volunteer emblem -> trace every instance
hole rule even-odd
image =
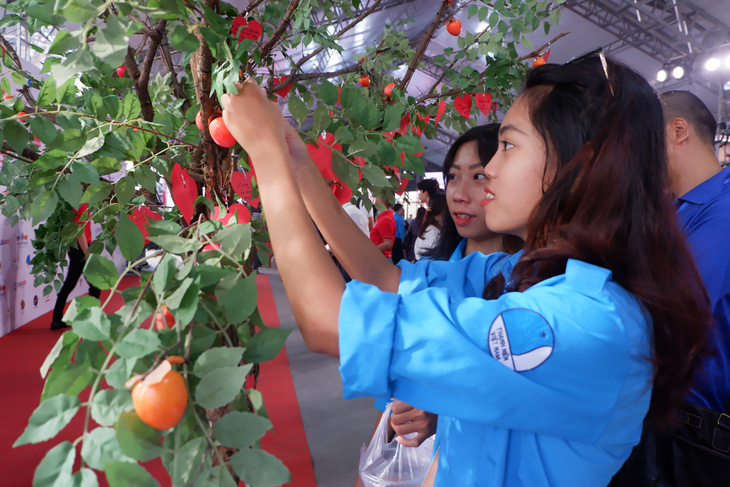
[[[554,333],[547,321],[540,314],[527,309],[517,308],[504,311],[491,324],[489,332],[489,347],[491,355],[501,363],[511,369],[519,372],[531,370],[545,362],[552,353],[554,346]]]

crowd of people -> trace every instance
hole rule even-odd
[[[730,224],[730,169],[721,169],[714,152],[715,120],[698,98],[684,91],[658,95],[646,80],[630,69],[596,52],[562,65],[545,64],[528,72],[524,88],[500,124],[474,128],[455,141],[444,162],[445,192],[421,190],[427,210],[415,233],[414,253],[393,264],[395,240],[408,241],[408,232],[399,232],[392,207],[381,213],[367,236],[336,201],[296,132],[251,79],[222,99],[227,127],[257,164],[256,171],[279,271],[303,338],[310,350],[338,357],[345,396],[395,400],[390,424],[405,446],[415,446],[435,432],[438,444],[436,486],[488,486],[725,485],[730,465],[730,343],[729,256],[723,247]],[[322,245],[317,228],[352,281],[346,283]],[[417,255],[416,244],[428,238],[431,243]]]

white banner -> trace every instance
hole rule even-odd
[[[55,305],[56,297],[55,291],[44,297],[43,292],[44,284],[38,288],[34,287],[35,276],[31,274],[32,266],[30,262],[33,257],[33,247],[31,242],[34,238],[34,231],[30,222],[22,221],[13,227],[5,216],[0,215],[0,337],[51,311]],[[69,297],[70,302],[74,297],[88,293],[88,284],[83,275]],[[126,261],[118,250],[112,258],[121,273],[126,267]],[[101,230],[101,225],[91,223],[92,237],[99,234]],[[103,255],[109,258],[109,254],[105,250]],[[48,325],[50,326],[51,318],[49,314]]]

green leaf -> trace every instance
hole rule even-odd
[[[72,322],[72,327],[77,335],[85,339],[102,341],[110,339],[111,324],[110,320],[103,310],[98,306],[81,309]]]
[[[126,359],[120,358],[113,362],[106,373],[105,380],[112,387],[119,389],[123,389],[127,380],[131,377],[132,373],[137,362],[137,357],[130,359]]]
[[[256,449],[246,449],[238,452],[232,457],[230,461],[236,474],[245,482],[247,486],[256,487],[278,487],[291,481],[291,474],[283,463],[278,459],[272,455],[264,451]]]
[[[239,323],[246,319],[253,312],[256,307],[257,297],[256,278],[256,274],[254,273],[243,279],[239,279],[231,288],[226,296],[224,306],[226,317],[230,323]]]
[[[238,482],[234,481],[226,466],[218,465],[217,466],[204,470],[193,487],[238,487]]]
[[[337,88],[331,83],[327,80],[323,78],[319,94],[321,99],[328,105],[333,105],[337,102],[339,95]]]
[[[12,446],[15,447],[30,443],[38,443],[55,437],[74,417],[80,407],[80,399],[75,396],[62,394],[53,397],[41,403],[35,410],[29,419],[29,423],[24,432]]]
[[[117,243],[122,253],[126,260],[131,262],[136,260],[141,254],[144,248],[144,237],[141,231],[131,219],[125,214],[120,213],[116,231],[117,239]]]
[[[79,181],[85,183],[98,186],[100,185],[99,174],[94,166],[86,162],[82,162],[77,160],[71,164],[71,170],[74,178]]]
[[[94,253],[89,253],[83,273],[88,282],[92,285],[102,290],[111,289],[119,278],[119,274],[114,263],[110,260]]]
[[[83,193],[83,189],[81,183],[64,176],[59,183],[57,187],[59,195],[73,207],[77,208]]]
[[[33,166],[41,170],[52,169],[54,170],[61,166],[65,165],[68,159],[68,155],[62,151],[54,150],[50,150],[33,162]],[[40,117],[36,117],[33,121],[43,119]]]
[[[381,168],[373,165],[366,165],[360,168],[364,179],[376,186],[385,187],[391,187],[390,182]]]
[[[37,100],[37,105],[42,107],[46,106],[50,106],[54,103],[56,99],[57,89],[55,81],[51,75],[44,83],[40,90]]]
[[[5,139],[10,146],[17,154],[21,154],[31,139],[31,137],[27,129],[22,124],[15,120],[8,120],[3,127],[2,133]]]
[[[146,329],[135,329],[130,332],[117,346],[116,350],[118,355],[123,358],[128,358],[141,357],[152,353],[158,350],[161,344],[157,335],[154,331]]]
[[[201,406],[208,409],[213,409],[229,403],[235,399],[240,393],[244,383],[247,373],[251,369],[252,363],[247,366],[241,367],[225,367],[214,370],[204,376],[196,388],[195,393],[196,402]]]
[[[200,241],[179,237],[172,235],[162,235],[154,236],[150,234],[148,239],[158,245],[163,249],[175,254],[181,254],[187,252],[198,250],[203,245]]]
[[[261,363],[272,359],[277,355],[284,345],[287,338],[293,329],[271,328],[262,328],[249,340],[246,351],[244,354],[244,361],[252,363]]]
[[[172,485],[189,485],[199,471],[200,465],[200,458],[204,456],[207,444],[205,439],[200,436],[189,441],[169,454],[163,457],[164,464],[172,478]]]
[[[213,437],[225,446],[240,449],[244,449],[254,445],[258,440],[264,436],[267,431],[271,430],[273,426],[270,420],[249,412],[244,412],[232,411],[218,420],[215,424],[213,430]]]
[[[33,478],[33,487],[63,487],[68,486],[71,482],[72,470],[76,455],[76,451],[70,441],[63,441],[49,450],[44,457],[36,469]]]
[[[118,202],[125,205],[130,203],[134,195],[135,191],[135,182],[131,176],[126,176],[121,178],[116,182],[115,187],[115,192]]]
[[[235,367],[239,365],[245,349],[241,347],[217,347],[206,351],[196,360],[193,368],[193,372],[197,377],[202,377],[219,368],[226,367]]]
[[[104,467],[106,473],[106,477],[110,487],[160,487],[160,484],[141,466],[136,463],[120,462],[107,462]]]
[[[170,36],[170,45],[174,48],[186,52],[193,52],[200,46],[200,42],[195,35],[191,33],[182,25],[177,25]]]
[[[133,405],[130,391],[123,389],[105,389],[96,393],[91,404],[91,416],[100,426],[112,426],[117,420],[121,413],[133,409]]]
[[[45,378],[51,365],[60,354],[63,348],[64,344],[64,336],[66,335],[61,335],[45,359],[43,363],[40,368],[40,374],[42,378]]]
[[[135,94],[130,92],[125,96],[122,111],[123,116],[128,120],[136,119],[141,113],[141,106],[139,98]]]
[[[233,225],[218,232],[213,238],[213,242],[219,243],[223,251],[235,256],[240,255],[250,248],[251,244],[251,235],[250,224],[244,224],[242,225]]]
[[[54,191],[46,191],[41,193],[34,199],[31,210],[32,219],[34,225],[45,221],[52,214],[56,211],[59,202],[58,197]]]
[[[397,104],[386,109],[384,117],[383,130],[385,132],[389,132],[398,129],[400,126],[400,122],[404,112],[404,108],[403,105]]]
[[[37,116],[32,119],[30,123],[30,127],[33,134],[39,138],[44,144],[49,144],[57,137],[58,133],[54,124],[46,118],[41,116]],[[67,155],[63,154],[64,158]]]
[[[288,105],[290,112],[294,118],[300,125],[306,120],[309,110],[304,102],[299,98],[292,94],[290,97]]]
[[[49,144],[49,149],[57,149],[66,152],[75,152],[82,148],[86,141],[86,136],[82,133],[80,129],[74,128],[70,128],[58,133],[57,137]]]
[[[129,19],[122,20],[116,15],[111,14],[106,17],[104,29],[98,28],[96,32],[96,38],[93,44],[94,53],[103,61],[113,66],[118,66],[123,64],[127,51],[129,40],[125,23],[129,23]]]
[[[45,401],[50,398],[58,396],[60,394],[73,395],[77,395],[91,384],[95,373],[88,367],[70,367],[68,368],[58,368],[51,370],[44,385],[41,397],[41,401]]]
[[[88,139],[84,144],[76,155],[79,158],[84,157],[97,151],[104,145],[105,139],[104,134],[100,134],[95,137]],[[96,173],[95,167],[91,165],[87,165],[92,169]],[[97,176],[98,179],[98,173]]]
[[[87,468],[82,468],[73,475],[71,487],[98,487],[98,480],[95,473],[91,469]]]
[[[130,460],[121,449],[116,438],[115,429],[107,427],[98,427],[90,432],[83,441],[83,445],[81,451],[81,456],[88,466],[94,469],[103,470],[106,462],[121,461],[125,461]]]
[[[134,177],[138,184],[139,184],[151,192],[155,191],[159,176],[153,171],[151,167],[143,164],[138,166],[135,170]]]
[[[105,181],[101,183],[101,186],[93,186],[95,185],[88,186],[80,202],[82,203],[87,203],[92,206],[101,202],[110,194],[112,187],[110,183]],[[99,182],[97,179],[97,183]]]
[[[115,426],[117,440],[123,452],[127,455],[139,461],[145,462],[158,457],[162,454],[163,450],[160,440],[160,432],[144,423],[139,417],[136,412],[132,411],[122,412],[119,416]]]

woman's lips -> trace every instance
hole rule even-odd
[[[457,226],[463,226],[467,225],[473,221],[476,216],[471,214],[457,212],[452,214],[453,220]]]

